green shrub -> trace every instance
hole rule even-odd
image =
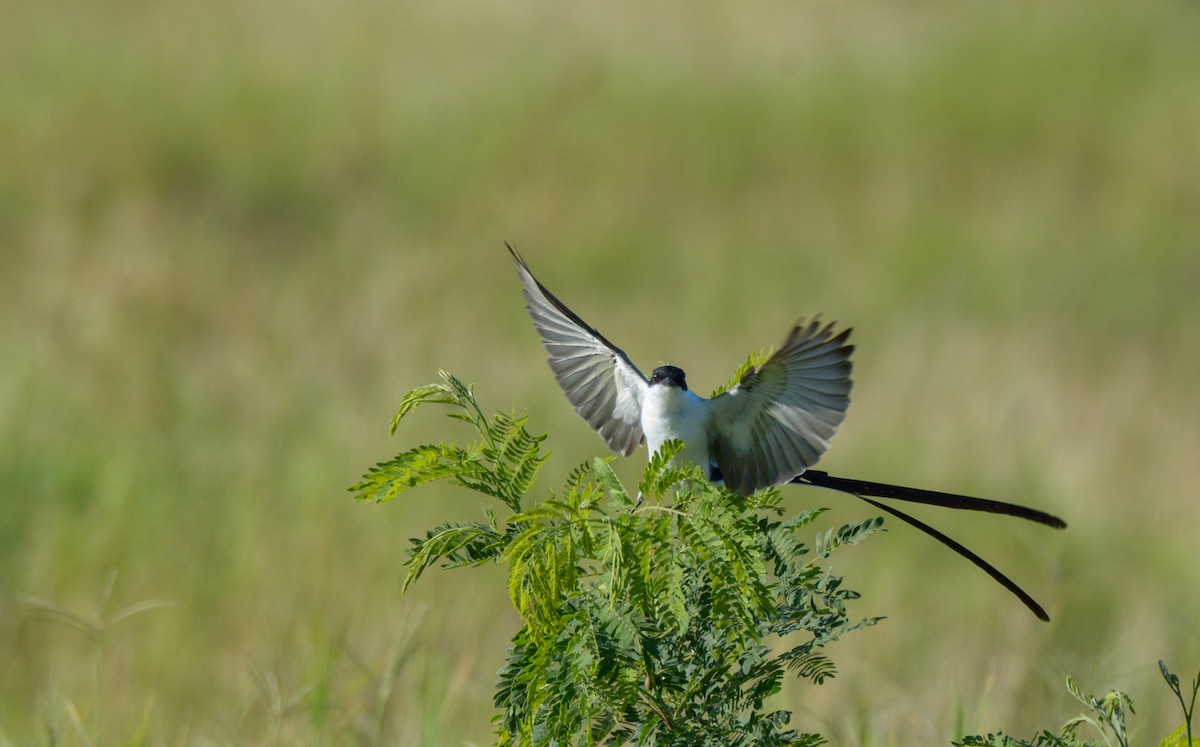
[[[446,443],[417,446],[374,468],[352,490],[363,500],[387,501],[412,488],[442,479],[498,500],[506,510],[502,517],[487,507],[484,522],[445,522],[412,541],[405,588],[434,564],[456,567],[502,562],[508,569],[508,593],[522,619],[495,690],[499,744],[817,745],[823,737],[789,728],[790,711],[772,710],[768,702],[788,674],[819,684],[836,671],[822,649],[846,633],[874,624],[879,618],[851,619],[846,604],[859,596],[817,563],[842,545],[854,544],[882,528],[880,517],[819,533],[810,548],[799,535],[824,509],[784,518],[777,489],[744,498],[708,483],[696,468],[671,463],[682,444],[669,443],[649,461],[636,497],[624,487],[604,458],[575,468],[561,490],[536,503],[528,497],[544,458],[544,435],[530,435],[521,416],[498,414],[486,418],[470,387],[443,372],[443,382],[415,389],[403,399],[391,428],[419,405],[449,406],[448,416],[471,425],[479,439],[464,446]]]

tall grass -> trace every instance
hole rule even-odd
[[[433,584],[398,597],[405,537],[436,515],[476,512],[474,498],[447,492],[440,503],[387,511],[355,505],[344,491],[364,465],[392,454],[386,421],[399,395],[446,367],[531,412],[531,426],[554,434],[547,475],[561,473],[603,447],[558,396],[528,323],[501,241],[514,241],[547,282],[644,366],[675,362],[701,390],[722,381],[750,350],[778,342],[794,317],[819,312],[856,326],[855,403],[823,466],[832,472],[1018,500],[1065,515],[1072,528],[1060,536],[990,518],[921,514],[995,561],[1044,601],[1055,621],[1041,626],[978,573],[905,527],[843,558],[838,570],[888,622],[844,646],[834,683],[785,693],[799,721],[843,744],[931,744],[961,730],[1050,724],[1064,712],[1060,678],[1154,693],[1160,657],[1189,672],[1200,653],[1200,567],[1192,550],[1200,479],[1200,164],[1197,7],[1181,2],[760,4],[701,7],[283,2],[10,2],[0,25],[0,581],[0,743],[319,743],[486,744],[495,666],[515,625],[500,583],[453,595]],[[110,610],[153,599],[172,601],[111,627],[98,673],[93,640],[42,616],[27,596],[88,617],[116,570]],[[1138,703],[1148,742],[1176,725],[1167,700]],[[831,495],[795,489],[795,507],[834,502],[836,521],[862,512]]]

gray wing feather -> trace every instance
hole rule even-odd
[[[789,481],[815,464],[828,447],[830,439],[846,415],[852,382],[850,355],[854,347],[846,344],[850,329],[834,334],[834,325],[815,321],[795,325],[781,347],[759,369],[747,371],[737,386],[711,400],[709,428],[710,452],[721,471],[727,487],[746,496],[761,488]]]
[[[509,246],[521,279],[529,313],[548,355],[548,362],[560,386],[575,409],[602,437],[610,448],[628,457],[644,440],[640,422],[643,393],[648,385],[646,378],[623,352],[569,309],[535,278],[518,254]]]

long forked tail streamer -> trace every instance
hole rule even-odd
[[[791,482],[829,488],[853,495],[877,508],[894,516],[934,538],[981,569],[1018,598],[1041,620],[1049,622],[1049,616],[1040,604],[1008,577],[982,558],[964,546],[933,527],[892,507],[874,500],[870,496],[897,499],[952,508],[983,511],[1020,517],[1058,528],[1065,528],[1066,524],[1063,520],[1041,511],[1018,505],[960,495],[836,477],[824,472],[809,470]]]
[[[939,541],[986,572],[995,580],[1021,600],[1040,620],[1048,622],[1050,618],[1040,604],[1008,577],[982,558],[953,539],[921,521],[898,510],[867,497],[855,494],[859,498],[917,528]]]

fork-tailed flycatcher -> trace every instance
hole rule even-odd
[[[834,323],[800,322],[792,328],[781,346],[758,368],[749,368],[734,387],[708,400],[689,391],[684,371],[674,366],[659,366],[648,379],[629,359],[625,353],[567,307],[532,275],[522,258],[508,245],[517,266],[532,321],[547,351],[550,368],[575,410],[600,434],[610,448],[627,456],[644,442],[652,454],[668,440],[677,439],[685,444],[681,456],[703,468],[710,480],[744,496],[771,485],[795,483],[828,488],[852,494],[932,536],[982,569],[1017,597],[1041,620],[1050,619],[1044,609],[1014,582],[970,550],[925,523],[871,498],[885,498],[1016,516],[1061,529],[1066,522],[1047,513],[1019,505],[947,493],[837,477],[810,469],[826,450],[849,405],[852,346],[846,343],[851,330],[836,331]]]

